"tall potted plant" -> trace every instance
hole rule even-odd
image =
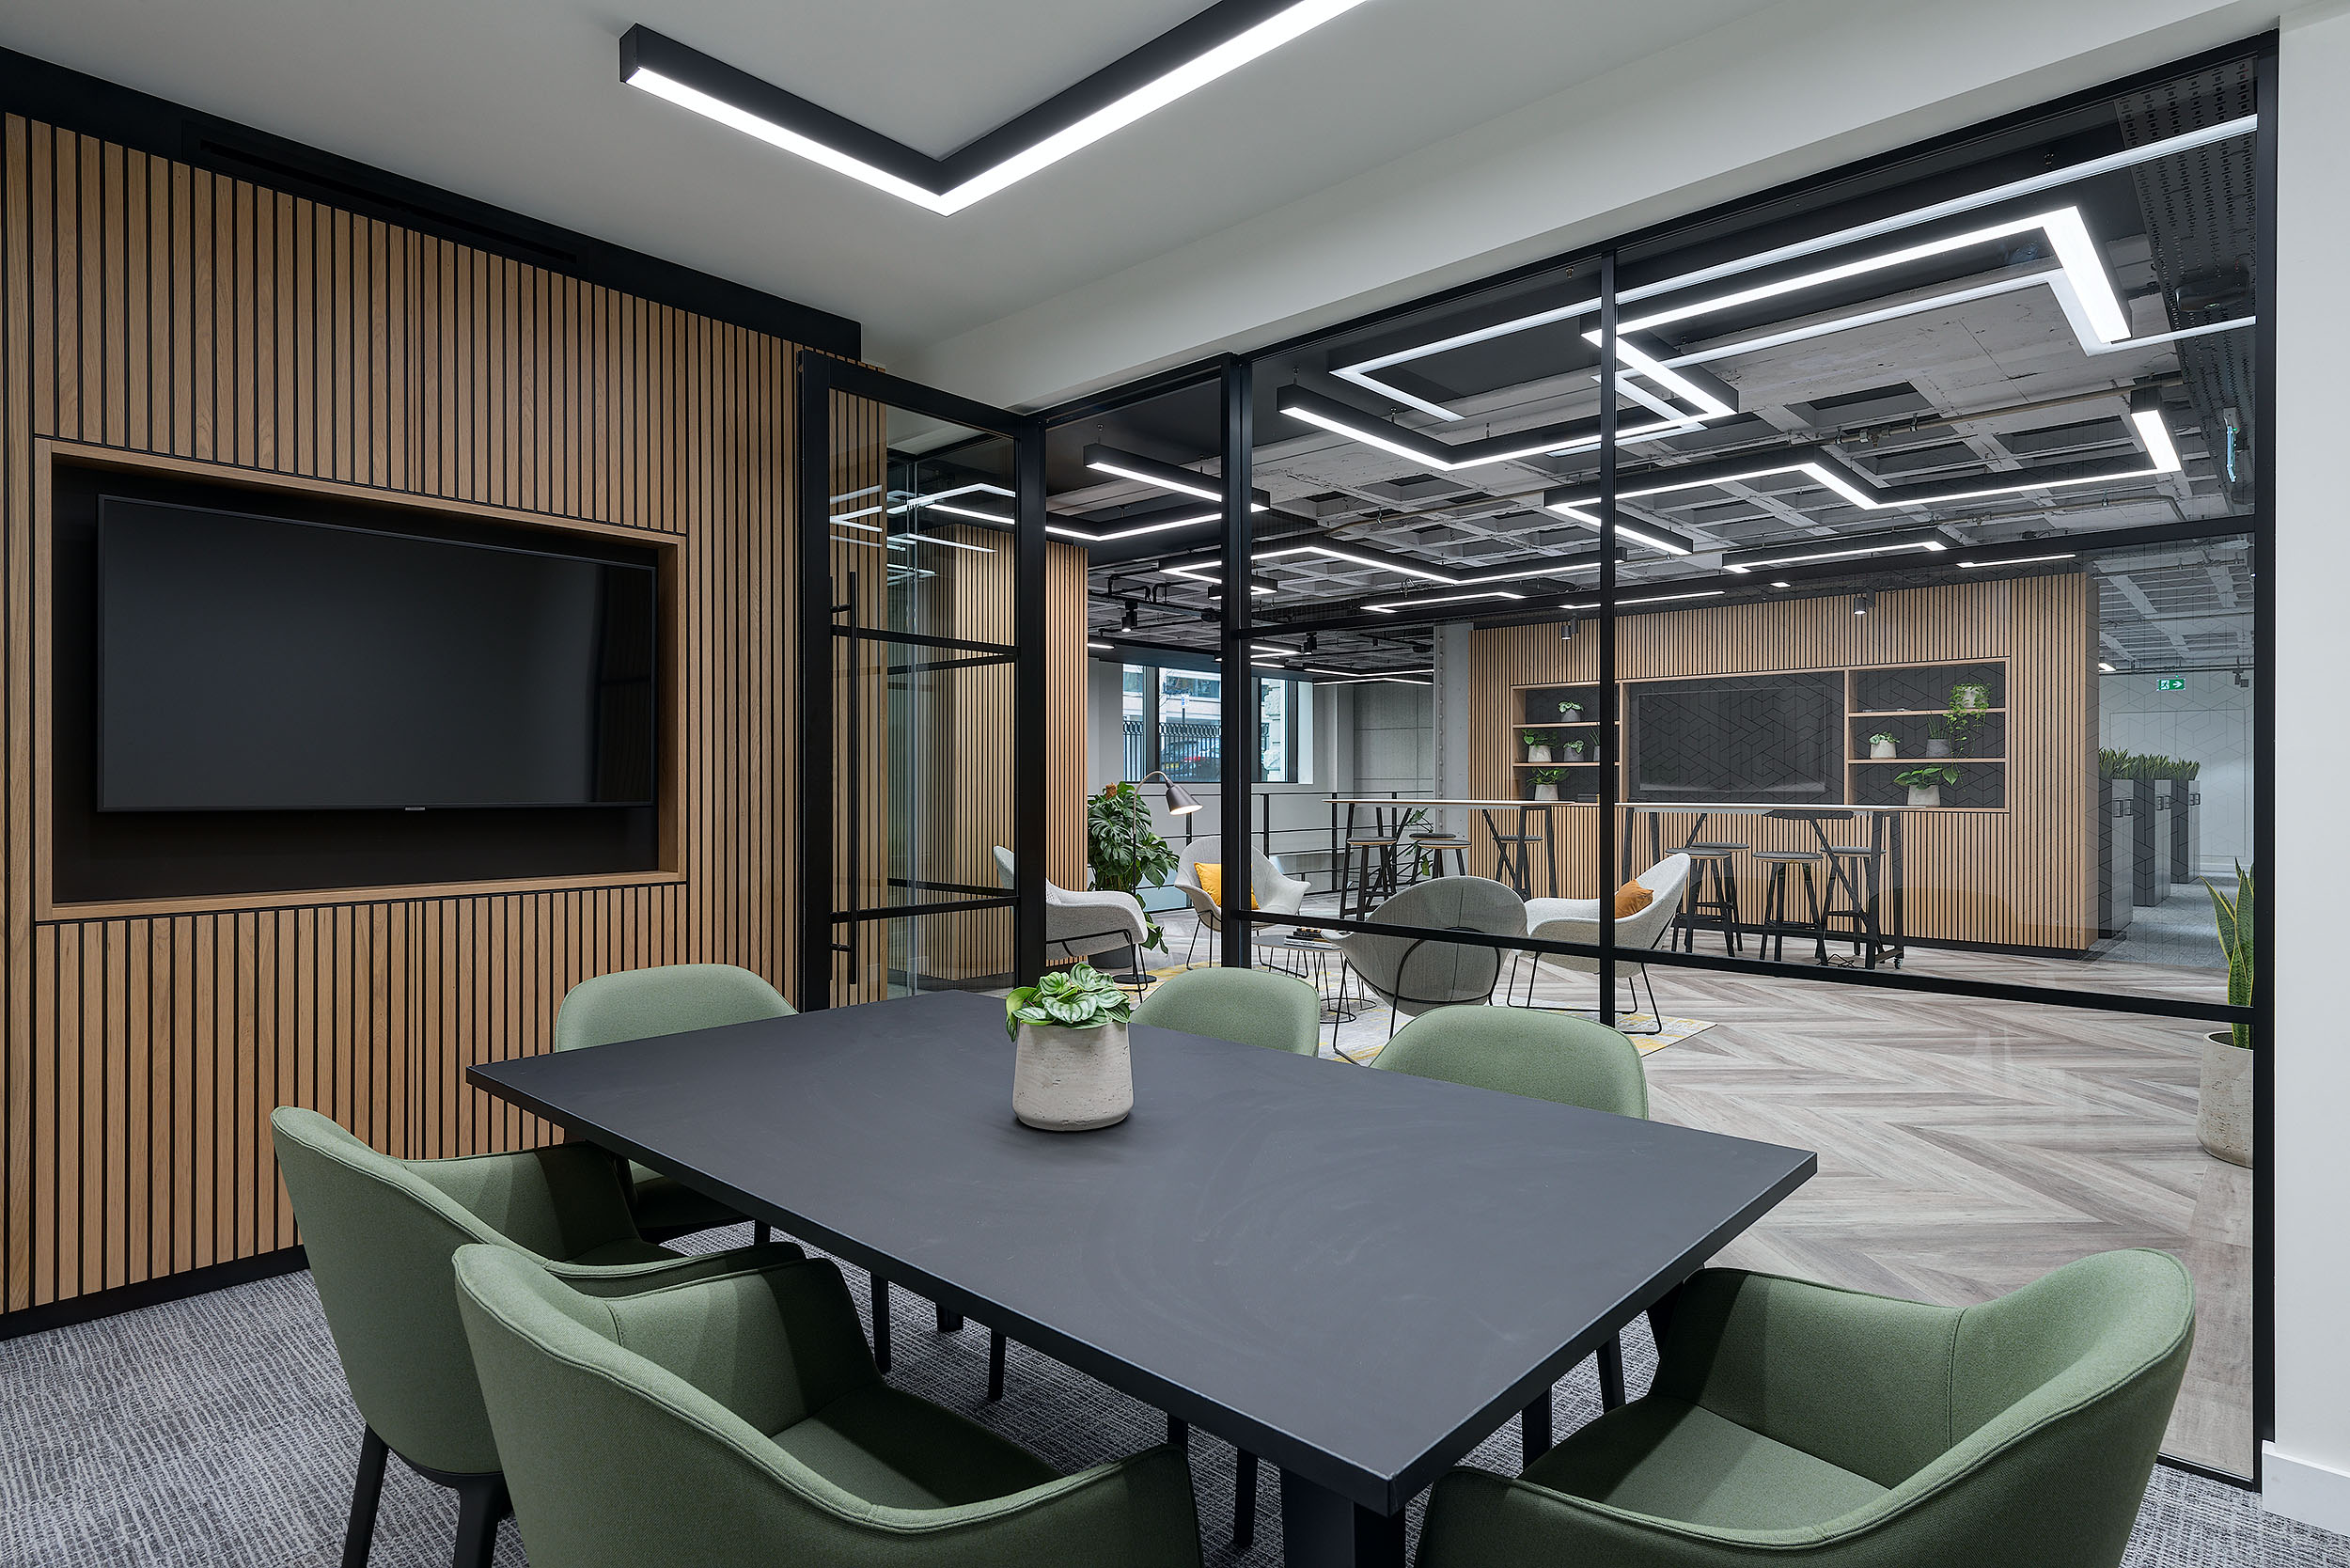
[[[1007,1029],[1016,1043],[1013,1108],[1019,1121],[1041,1131],[1072,1132],[1105,1127],[1123,1120],[1132,1111],[1133,1092],[1127,1026],[1133,1013],[1133,997],[1089,964],[1079,961],[1066,971],[1046,974],[1036,986],[1016,988],[1007,996]]]
[[[2201,1145],[2215,1157],[2243,1167],[2252,1166],[2252,1079],[2254,1062],[2249,1027],[2240,1025],[2209,1034],[2204,1038],[2199,1087],[2198,1135]],[[2237,863],[2236,890],[2232,899],[2205,879],[2228,967],[2228,1000],[2232,1005],[2249,1006],[2253,996],[2255,876]]]
[[[1154,831],[1148,803],[1135,784],[1124,782],[1111,784],[1088,800],[1088,850],[1095,887],[1135,895],[1143,886],[1160,886],[1179,862],[1175,851]],[[1163,947],[1161,927],[1146,914],[1146,948]]]

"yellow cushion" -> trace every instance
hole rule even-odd
[[[1196,878],[1212,904],[1222,907],[1222,862],[1194,862],[1194,870]],[[1250,908],[1260,907],[1252,887],[1250,898]]]
[[[1638,913],[1646,908],[1653,902],[1654,894],[1652,889],[1637,882],[1622,886],[1616,893],[1614,914],[1616,918],[1622,919]]]

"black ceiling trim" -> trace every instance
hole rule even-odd
[[[854,321],[552,224],[10,50],[0,49],[0,110],[417,231],[853,360],[861,353],[861,328]]]

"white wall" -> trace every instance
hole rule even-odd
[[[2350,1341],[2343,1304],[2350,1301],[2350,1051],[2341,989],[2342,924],[2327,845],[2338,839],[2340,781],[2350,765],[2339,678],[2350,648],[2339,593],[2350,577],[2350,535],[2341,482],[2343,353],[2350,348],[2350,293],[2341,276],[2350,247],[2350,202],[2344,201],[2343,156],[2350,135],[2350,6],[2338,0],[2288,16],[2281,35],[2278,297],[2268,305],[2280,321],[2277,406],[2271,416],[2278,472],[2273,506],[2277,533],[2275,696],[2280,721],[2276,757],[2278,867],[2267,868],[2274,917],[2276,1148],[2260,1152],[2274,1162],[2277,1428],[2264,1474],[2272,1509],[2350,1533]]]
[[[910,355],[892,369],[991,402],[1032,407],[1222,350],[1243,352],[1512,265],[1557,254],[2259,32],[2275,22],[2278,6],[2191,0],[1788,0],[1234,227]]]
[[[2230,671],[2186,672],[2184,691],[2158,691],[2159,673],[2118,673],[2100,677],[2099,707],[2101,747],[2196,760],[2203,766],[2193,786],[2200,794],[2201,875],[2230,875],[2236,861],[2252,861],[2252,687],[2239,687]]]

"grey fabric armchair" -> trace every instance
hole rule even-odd
[[[1195,951],[1200,932],[1222,936],[1222,911],[1216,901],[1208,897],[1196,870],[1200,864],[1222,865],[1225,851],[1219,838],[1206,837],[1178,847],[1178,864],[1167,886],[1181,891],[1197,917],[1191,948]],[[1249,853],[1253,891],[1258,910],[1270,914],[1292,915],[1299,912],[1311,886],[1308,880],[1289,877],[1277,859],[1251,846]]]
[[[1046,881],[1047,953],[1051,962],[1071,961],[1107,951],[1130,949],[1136,966],[1139,968],[1141,949],[1148,937],[1147,921],[1139,902],[1129,894],[1105,890],[1072,891]],[[1015,861],[1010,850],[996,845],[993,851],[1002,886],[1013,888]]]
[[[875,1372],[838,1271],[825,1259],[744,1268],[686,1286],[618,1299],[591,1299],[508,1250],[465,1247],[454,1264],[461,1308],[532,1568],[770,1568],[801,1562],[901,1568],[1198,1568],[1200,1556],[1189,1470],[1182,1450],[1167,1446],[1064,1478],[1030,1453],[948,1411],[887,1387]]]
[[[1413,935],[1390,935],[1354,932],[1341,938],[1348,971],[1391,1007],[1390,1035],[1398,1018],[1409,1018],[1433,1008],[1459,1003],[1489,1001],[1499,981],[1505,948]],[[1423,882],[1405,888],[1368,917],[1370,923],[1457,931],[1498,937],[1525,936],[1525,902],[1505,884],[1478,877],[1448,877]],[[1345,977],[1342,973],[1340,1007],[1344,1007]]]
[[[448,1160],[400,1160],[382,1154],[327,1119],[305,1108],[280,1107],[272,1114],[273,1139],[334,1341],[365,1428],[342,1560],[346,1568],[365,1568],[388,1451],[429,1479],[458,1491],[461,1512],[453,1557],[455,1568],[486,1568],[507,1504],[500,1460],[458,1315],[449,1260],[460,1246],[485,1243],[589,1292],[616,1292],[728,1272],[751,1261],[783,1262],[801,1255],[788,1243],[689,1259],[642,1240],[633,1220],[619,1171],[610,1155],[585,1143]]]
[[[1636,1008],[1640,982],[1646,981],[1653,1027],[1641,1033],[1662,1033],[1663,1023],[1647,966],[1630,955],[1650,950],[1668,939],[1681,908],[1692,863],[1688,855],[1677,852],[1657,862],[1635,880],[1653,895],[1647,908],[1615,921],[1615,943],[1627,956],[1619,962],[1629,967]],[[1599,938],[1602,900],[1535,898],[1526,901],[1525,917],[1530,937],[1597,945]],[[1544,966],[1564,972],[1598,975],[1597,959],[1559,954],[1537,954],[1528,971],[1525,1006],[1534,1006],[1534,982]]]

